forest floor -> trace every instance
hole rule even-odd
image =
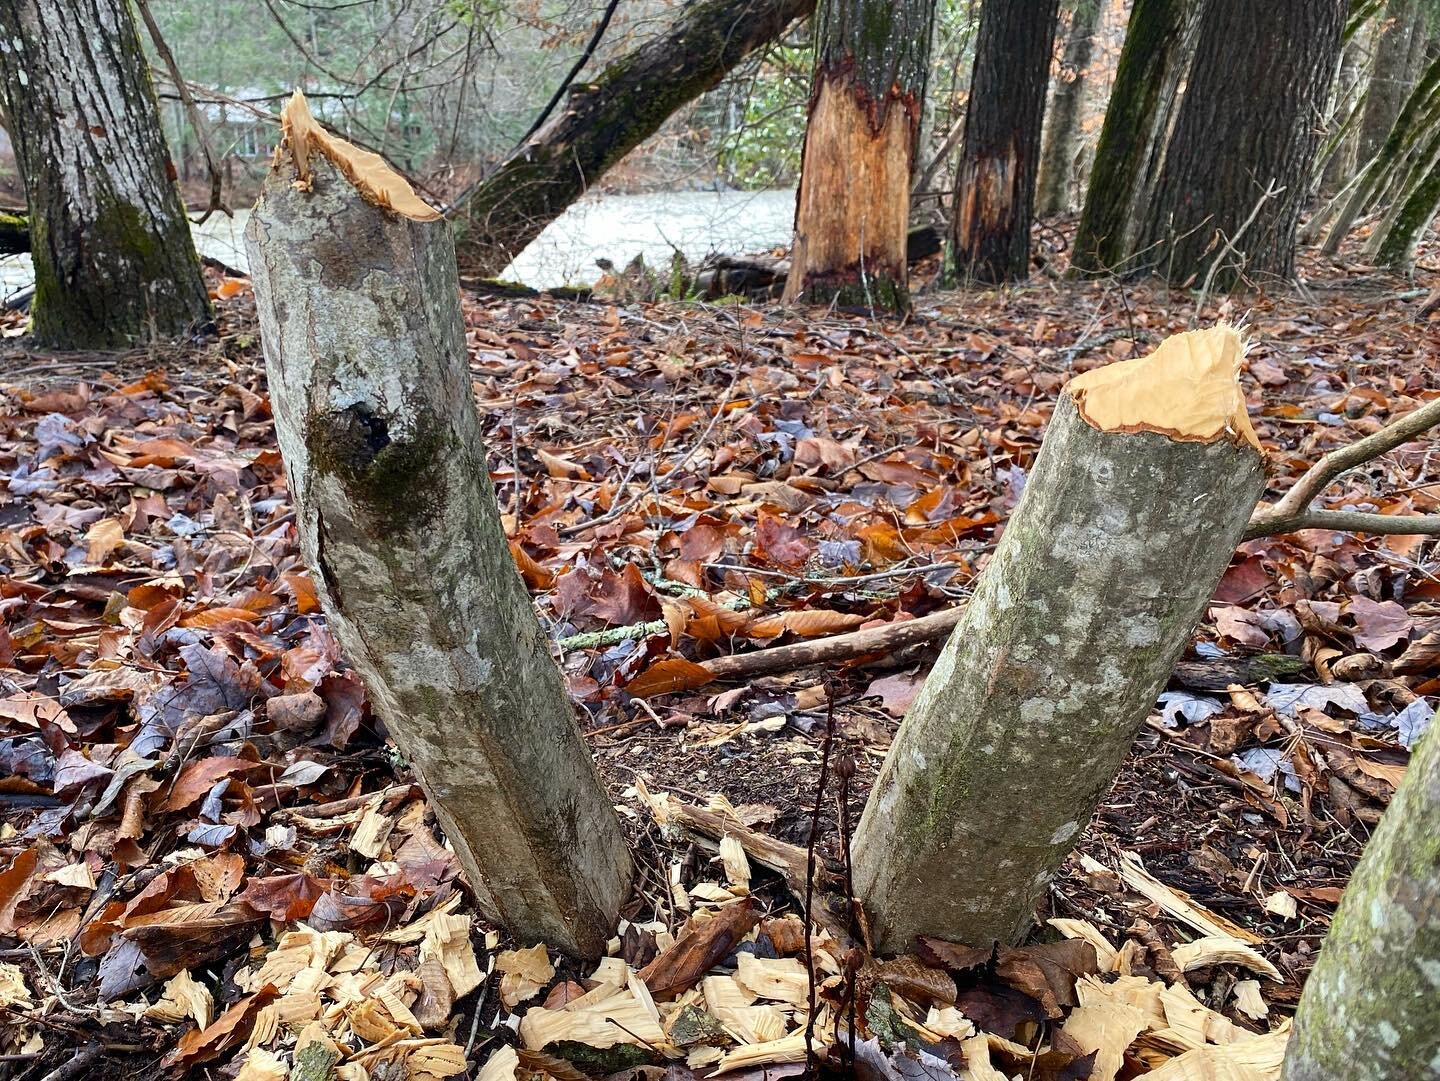
[[[0,564],[0,1059],[0,1081],[43,1077],[82,1053],[141,1078],[203,1065],[209,1076],[286,1077],[288,1051],[320,1025],[376,1077],[444,1077],[482,1062],[514,1036],[504,1023],[528,965],[476,916],[464,944],[435,929],[472,911],[422,800],[326,628],[297,547],[248,290],[221,300],[220,338],[190,347],[103,356],[35,355],[12,343],[0,392]],[[512,550],[560,651],[570,693],[636,847],[641,872],[622,955],[638,968],[682,928],[685,904],[722,906],[744,891],[704,850],[657,827],[649,802],[727,800],[745,825],[803,847],[819,800],[823,856],[838,855],[836,793],[816,793],[826,721],[859,768],[844,795],[852,822],[939,645],[691,690],[697,661],[962,604],[1020,493],[1057,394],[1071,374],[1147,349],[1193,321],[1194,298],[1146,285],[1037,280],[1012,290],[926,293],[906,321],[766,307],[467,297],[472,376]],[[1440,543],[1310,531],[1242,544],[1173,682],[1040,915],[1085,920],[1121,949],[1120,971],[1171,978],[1169,949],[1196,936],[1178,890],[1276,967],[1264,990],[1270,1021],[1237,1012],[1231,993],[1246,971],[1206,964],[1188,980],[1199,999],[1240,1026],[1263,1032],[1292,1010],[1344,884],[1440,695]],[[1307,287],[1210,305],[1204,318],[1245,319],[1251,343],[1243,380],[1268,461],[1271,500],[1316,458],[1417,406],[1440,384],[1440,321],[1416,317],[1425,291],[1358,266],[1308,264]],[[278,1023],[264,985],[289,947],[400,990],[421,1023],[398,1024],[404,1005],[369,1020],[288,994]],[[1325,502],[1404,515],[1440,508],[1435,442],[1399,450],[1342,479]],[[973,961],[952,970],[1013,1005],[1044,997]],[[752,893],[768,915],[799,909],[778,877],[757,869]],[[472,948],[480,972],[509,971],[497,994],[467,978]],[[1167,1056],[1127,1051],[1119,1075],[1132,1076]],[[1020,1011],[1001,1037],[1035,1037],[1022,1023],[1060,1015]],[[1029,1076],[1090,1077],[1086,1063],[1035,1070]],[[1134,856],[1163,886],[1137,894]],[[523,1063],[565,1081],[564,1066]],[[676,863],[690,902],[669,886]]]

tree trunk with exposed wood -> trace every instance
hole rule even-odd
[[[1280,0],[1258,5],[1246,0],[1209,0],[1202,15],[1196,52],[1149,214],[1144,264],[1171,283],[1200,285],[1214,266],[1213,282],[1219,289],[1292,277],[1298,219],[1308,199],[1317,139],[1316,118],[1323,115],[1331,82],[1337,70],[1347,0]]]
[[[211,320],[209,300],[163,135],[148,67],[127,0],[0,0],[0,93],[20,173],[27,191],[29,238],[36,278],[31,327],[36,344],[71,349],[125,346],[158,338],[171,338],[204,328]]]
[[[1199,0],[1135,0],[1095,155],[1071,261],[1073,269],[1096,274],[1128,271],[1134,252],[1134,244],[1163,155],[1169,122],[1180,83],[1189,65],[1191,32],[1200,6]]]
[[[1408,1081],[1435,1076],[1440,1054],[1440,854],[1440,734],[1437,720],[1414,750],[1405,777],[1355,869],[1322,946],[1318,962],[1306,980],[1284,1066],[1283,1081]]]
[[[466,268],[484,274],[496,274],[623,157],[656,131],[674,112],[714,86],[752,52],[779,37],[791,24],[813,12],[816,0],[689,0],[666,31],[608,65],[596,78],[575,85],[553,117],[491,173],[451,212],[458,228],[457,252]]]
[[[883,949],[904,953],[921,933],[977,945],[1019,940],[1054,873],[1079,838],[1186,645],[1238,543],[1264,484],[1262,460],[1237,378],[1241,349],[1238,334],[1224,326],[1170,338],[1155,354],[1091,371],[1071,381],[1055,410],[1023,496],[959,623],[899,731],[866,806],[855,840],[855,882]]]
[[[992,283],[1021,280],[1029,274],[1030,238],[1046,91],[1059,0],[983,0],[954,204],[954,270],[961,279]]]
[[[1061,213],[1071,208],[1071,187],[1077,172],[1077,146],[1091,60],[1104,6],[1103,0],[1077,0],[1066,37],[1065,49],[1045,120],[1043,148],[1039,170],[1037,212],[1042,215]]]
[[[820,0],[815,31],[816,57],[797,202],[794,247],[784,298],[899,311],[908,305],[906,256],[910,184],[923,106],[935,0]]]
[[[246,235],[275,418],[304,552],[331,628],[364,680],[374,708],[415,770],[483,908],[516,936],[587,957],[601,954],[630,888],[631,865],[622,832],[572,714],[571,705],[501,527],[472,393],[450,228],[378,160],[316,129],[300,98],[285,109],[286,146],[269,175]]]

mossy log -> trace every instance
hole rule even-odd
[[[750,53],[780,36],[789,25],[814,11],[815,0],[689,0],[664,32],[609,64],[593,81],[576,85],[552,118],[460,202],[452,214],[459,229],[459,254],[467,270],[482,275],[495,275],[625,155],[656,131],[675,111],[715,86]]]
[[[632,868],[620,827],[574,720],[566,692],[503,536],[471,389],[450,226],[419,201],[397,174],[342,141],[299,139],[308,118],[293,104],[285,111],[286,143],[268,177],[245,235],[280,446],[286,464],[303,550],[329,623],[399,748],[411,762],[483,908],[518,938],[593,957],[601,952],[628,894]]]
[[[60,8],[44,0],[0,0],[0,99],[27,194],[29,234],[36,279],[31,326],[36,345],[70,349],[124,347],[140,341],[181,336],[211,323],[210,304],[164,139],[148,66],[129,5],[123,0],[75,0]]]
[[[1440,740],[1438,719],[1413,753],[1405,777],[1351,877],[1300,1002],[1283,1072],[1284,1081],[1407,1081],[1435,1077],[1440,1059]]]
[[[30,235],[28,218],[22,213],[0,210],[0,256],[30,252]]]
[[[822,0],[816,15],[816,54],[796,210],[794,246],[784,299],[899,311],[908,306],[906,244],[911,171],[919,134],[935,7],[934,0]]]
[[[883,948],[903,953],[921,933],[974,944],[1017,940],[1029,926],[1036,902],[1086,826],[1210,599],[1263,487],[1262,461],[1235,374],[1241,352],[1236,332],[1224,326],[1172,337],[1153,355],[1101,368],[1072,380],[1058,403],[1023,497],[957,627],[901,727],[868,802],[855,841],[855,882]]]

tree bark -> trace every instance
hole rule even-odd
[[[921,120],[935,4],[933,0],[821,0],[815,29],[816,55],[795,220],[795,239],[785,299],[899,310],[908,306],[906,249],[910,184]]]
[[[1284,1081],[1404,1081],[1435,1076],[1440,1044],[1440,822],[1440,723],[1435,723],[1414,751],[1405,777],[1355,869],[1327,935],[1318,962],[1306,981],[1283,1071]]]
[[[1028,277],[1034,198],[1046,89],[1059,0],[983,0],[954,205],[954,268],[959,277],[993,284]]]
[[[1060,70],[1045,122],[1043,147],[1039,170],[1037,212],[1042,215],[1061,213],[1071,208],[1070,187],[1076,172],[1076,148],[1090,65],[1103,7],[1103,0],[1078,0],[1073,12]]]
[[[1152,356],[1102,368],[1071,381],[1058,403],[1023,497],[955,630],[900,729],[867,804],[855,841],[855,884],[886,950],[905,951],[920,933],[978,945],[1018,939],[1030,924],[1035,903],[1092,815],[1206,607],[1263,487],[1262,462],[1235,373],[1242,351],[1233,329],[1219,327],[1172,338]],[[1204,407],[1187,416],[1186,401]]]
[[[612,166],[657,130],[672,113],[714,86],[750,53],[778,37],[792,22],[813,12],[816,0],[690,0],[664,33],[610,64],[593,82],[574,86],[563,108],[455,207],[459,256],[468,269],[482,275],[496,275]]]
[[[1196,0],[1135,0],[1096,152],[1071,263],[1076,270],[1107,274],[1125,269],[1132,255],[1134,238],[1148,208],[1148,195],[1159,169],[1173,103],[1190,58],[1189,37],[1199,6]]]
[[[345,176],[378,174],[336,168],[354,148],[340,142],[336,161],[295,138],[301,118],[287,108],[287,146],[267,178],[246,236],[280,446],[286,465],[304,554],[332,630],[365,682],[374,707],[416,772],[483,906],[516,937],[589,957],[601,953],[627,895],[632,871],[622,832],[572,715],[569,700],[503,536],[472,396],[452,241],[445,221],[416,221],[373,206]],[[387,169],[385,196],[415,195]]]
[[[1218,257],[1225,259],[1214,279],[1219,288],[1232,288],[1246,278],[1292,278],[1297,224],[1308,195],[1317,143],[1315,118],[1323,114],[1330,84],[1336,72],[1347,0],[1278,0],[1257,6],[1247,0],[1210,0],[1202,16],[1195,58],[1148,219],[1149,266],[1176,285],[1201,278]]]
[[[1417,32],[1423,35],[1419,0],[1388,0],[1376,41],[1365,110],[1361,124],[1359,154],[1360,160],[1368,160],[1380,149],[1410,91],[1411,66],[1414,38]]]
[[[164,140],[149,70],[126,0],[0,0],[0,89],[20,173],[26,184],[36,284],[31,327],[36,344],[60,348],[105,348],[185,334],[210,323],[210,305]]]

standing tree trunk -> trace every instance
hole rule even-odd
[[[1072,258],[1072,267],[1085,272],[1110,273],[1124,270],[1133,253],[1133,243],[1148,206],[1148,196],[1159,167],[1172,108],[1191,54],[1187,43],[1199,5],[1198,0],[1135,0],[1094,160]]]
[[[983,0],[954,205],[954,269],[961,278],[993,283],[1020,280],[1028,276],[1034,198],[1046,89],[1059,0]]]
[[[750,53],[780,36],[790,24],[814,11],[815,0],[690,0],[665,32],[609,65],[595,80],[572,87],[566,102],[551,119],[459,202],[452,213],[460,229],[457,249],[466,267],[482,274],[497,274],[611,167],[657,130],[672,113],[713,87]]]
[[[1377,228],[1366,251],[1378,263],[1396,270],[1409,271],[1413,266],[1415,250],[1422,235],[1440,209],[1440,133],[1436,133],[1427,149],[1425,167],[1416,169],[1415,174],[1397,199],[1396,204]]]
[[[1076,148],[1090,65],[1097,31],[1101,21],[1103,0],[1077,0],[1066,40],[1065,50],[1045,123],[1045,133],[1039,172],[1037,211],[1042,215],[1061,213],[1071,208],[1070,189],[1075,170]]]
[[[1035,903],[1092,816],[1205,608],[1264,487],[1262,461],[1236,374],[1242,347],[1233,329],[1223,326],[1171,337],[1155,354],[1088,372],[1070,382],[1055,411],[1023,496],[969,604],[894,741],[855,837],[855,882],[885,949],[907,951],[918,933],[978,945],[1019,939],[1032,919]]]
[[[1202,15],[1196,54],[1148,219],[1149,265],[1173,284],[1187,283],[1204,275],[1217,258],[1224,258],[1215,280],[1221,288],[1231,288],[1247,276],[1293,278],[1296,226],[1308,197],[1316,144],[1316,118],[1323,115],[1329,87],[1336,71],[1347,0],[1274,0],[1260,5],[1247,0],[1209,0]]]
[[[1344,44],[1329,127],[1325,140],[1317,156],[1317,169],[1320,173],[1318,190],[1327,197],[1342,188],[1354,175],[1361,159],[1359,155],[1363,118],[1368,106],[1370,88],[1365,68],[1373,50],[1373,26],[1368,21]]]
[[[1438,719],[1413,752],[1406,775],[1355,869],[1324,942],[1318,962],[1306,981],[1284,1067],[1283,1081],[1406,1081],[1434,1077],[1440,1052],[1440,829],[1440,725]]]
[[[795,240],[784,299],[901,310],[908,305],[906,247],[911,173],[919,135],[934,11],[934,0],[820,0],[815,31],[816,55],[795,220]]]
[[[1359,138],[1359,160],[1368,160],[1380,149],[1411,89],[1412,58],[1414,39],[1417,34],[1423,35],[1423,24],[1419,0],[1388,0],[1375,45],[1375,51]]]
[[[184,334],[209,324],[212,313],[163,135],[149,72],[127,0],[0,0],[0,90],[20,173],[26,185],[36,283],[31,327],[37,344],[59,348],[104,348]]]
[[[382,161],[318,130],[298,94],[285,111],[286,147],[271,170],[246,235],[277,428],[305,555],[331,628],[364,679],[371,701],[421,781],[481,904],[514,935],[588,957],[601,953],[627,895],[632,870],[623,835],[572,715],[568,698],[501,528],[474,406],[450,230]]]

